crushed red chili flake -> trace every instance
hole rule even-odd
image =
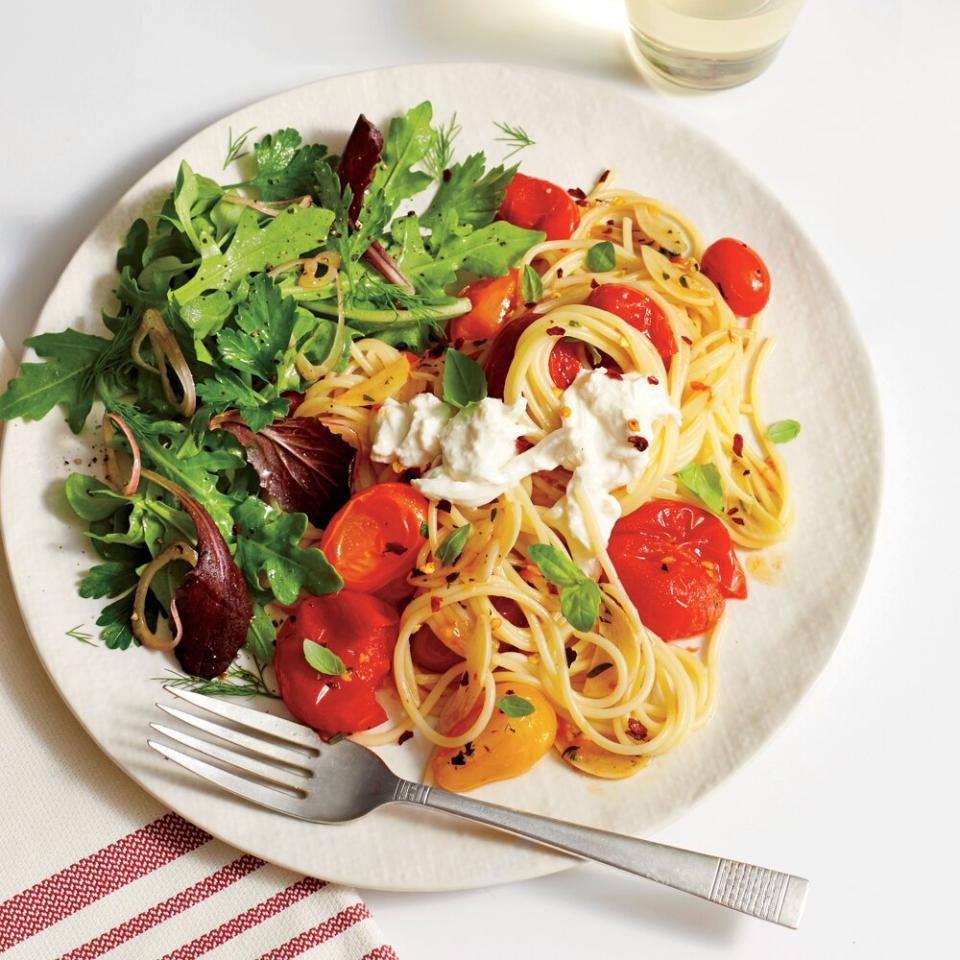
[[[472,741],[468,741],[464,746],[464,751],[467,757],[473,756],[475,751],[475,747]]]
[[[563,276],[563,269],[561,268],[557,268],[556,271],[556,277],[560,280]]]
[[[652,375],[647,377],[647,382],[651,385],[659,385],[659,379]]]
[[[442,176],[444,182],[449,182],[452,176],[452,171],[448,168],[444,168]]]
[[[748,468],[749,469],[745,469],[742,473],[742,476],[748,476],[751,474],[751,470]]]
[[[742,457],[744,441],[743,435],[735,433],[733,437],[732,449],[735,456]]]
[[[573,197],[581,200],[586,199],[586,194],[581,188],[577,187],[568,188],[567,192]]]
[[[404,544],[396,542],[387,542],[384,547],[383,553],[388,554],[392,554],[401,556],[407,552],[409,548]]]
[[[638,435],[632,435],[627,437],[627,441],[638,450],[641,452],[645,451],[649,447],[649,442],[645,437]]]
[[[442,606],[442,602],[440,597],[432,596],[430,603],[432,612],[436,613],[440,610]]]
[[[610,173],[610,169],[605,169],[600,175],[598,179],[598,183],[602,183],[606,181]]]
[[[693,342],[692,339],[685,335],[681,335],[681,340],[688,345],[692,345]]]
[[[402,745],[409,740],[413,738],[414,733],[410,730],[405,730],[399,735],[398,742],[397,740],[398,745]]]
[[[577,654],[575,650],[570,647],[565,647],[565,655],[566,661],[568,668],[574,663],[577,658]]]
[[[732,517],[733,516],[739,512],[739,508],[737,507],[731,507],[727,512],[728,515]]]
[[[447,575],[445,579],[448,584],[455,582],[460,576],[460,572],[457,571]]]
[[[469,678],[467,672],[464,672],[461,676],[459,683],[460,687],[466,687],[469,682]]]
[[[732,517],[731,519],[733,523],[741,526],[745,524],[745,520],[740,517]]]
[[[605,368],[605,373],[608,378],[616,380],[622,380],[623,376],[622,371],[617,368]]]
[[[642,741],[646,740],[648,736],[648,731],[644,724],[635,718],[631,717],[628,721],[627,728],[628,735],[634,739]]]
[[[549,328],[547,328],[546,333],[553,336],[564,336],[566,332],[564,328],[560,326],[552,326]]]
[[[700,381],[690,381],[690,388],[695,391],[710,391],[710,386]]]
[[[516,438],[515,444],[516,452],[520,454],[532,448],[533,444],[524,437]]]
[[[450,759],[450,763],[455,766],[463,766],[466,762],[466,758],[463,751],[461,751],[456,754]]]
[[[465,342],[465,338],[459,336],[453,343],[453,348],[459,351],[462,347]]]
[[[448,499],[443,499],[437,502],[437,511],[448,512],[451,510],[451,503]]]
[[[595,289],[600,286],[599,282],[594,278],[591,278],[590,285],[592,289]]]

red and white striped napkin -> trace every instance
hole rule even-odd
[[[91,741],[60,700],[32,648],[19,615],[4,560],[0,557],[0,932],[0,955],[11,960],[91,960],[102,957],[112,960],[291,960],[396,960],[396,952],[386,944],[365,905],[354,891],[294,874],[237,851],[162,808],[113,765]],[[0,341],[0,386],[11,376],[13,362]]]

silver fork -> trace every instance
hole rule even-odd
[[[761,919],[792,928],[799,926],[809,882],[802,878],[761,867],[514,810],[397,777],[373,751],[347,740],[327,745],[310,728],[226,701],[167,686],[165,691],[217,717],[234,723],[240,730],[167,704],[156,704],[166,714],[199,731],[242,749],[243,753],[167,725],[150,723],[153,729],[181,745],[244,772],[240,775],[151,738],[147,744],[159,753],[205,779],[256,804],[310,822],[330,824],[356,819],[387,803],[406,803],[427,807],[500,829],[561,851],[615,867]]]

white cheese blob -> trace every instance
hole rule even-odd
[[[440,440],[441,432],[453,415],[452,408],[431,393],[420,393],[409,402],[401,403],[388,397],[372,419],[370,428],[371,446],[370,457],[372,461],[387,463],[396,461],[405,467],[425,467],[439,455],[441,444]]]
[[[651,383],[646,375],[628,372],[620,378],[610,377],[603,368],[581,373],[563,395],[564,426],[550,437],[561,435],[566,439],[561,454],[562,465],[573,472],[566,494],[552,509],[551,514],[567,531],[574,542],[568,544],[579,560],[588,557],[590,540],[587,521],[579,501],[587,501],[597,523],[602,541],[606,543],[621,512],[620,504],[610,491],[623,487],[643,471],[650,459],[649,446],[653,439],[655,422],[668,416],[680,422],[680,413],[659,382]]]

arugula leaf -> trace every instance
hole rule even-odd
[[[308,639],[303,639],[303,655],[307,663],[321,674],[331,676],[340,676],[347,673],[347,669],[341,658],[326,647]]]
[[[719,514],[723,512],[724,506],[724,500],[720,472],[713,462],[705,464],[691,463],[677,472],[676,477],[687,489],[697,497],[712,511]]]
[[[592,629],[598,616],[602,595],[598,584],[581,571],[563,551],[547,544],[532,544],[529,549],[529,555],[546,579],[560,588],[561,612],[570,624],[579,631],[588,631]]]
[[[535,707],[533,703],[518,695],[511,694],[498,698],[495,702],[496,707],[507,716],[516,718],[527,716],[535,712]]]
[[[401,201],[420,192],[430,185],[432,178],[426,173],[412,171],[412,167],[425,158],[435,141],[435,135],[431,126],[432,116],[432,105],[428,100],[410,109],[403,117],[396,117],[391,121],[382,152],[382,161],[387,169],[375,177],[372,188],[367,191],[368,196],[373,193],[381,193],[388,209],[395,210]]]
[[[121,272],[124,267],[128,267],[135,273],[139,273],[143,266],[144,260],[144,254],[149,241],[149,227],[144,219],[138,218],[131,225],[128,231],[123,245],[119,248],[116,258],[116,269]]]
[[[79,596],[87,598],[115,597],[133,588],[139,580],[136,570],[129,564],[117,561],[110,561],[96,565],[90,569],[81,582],[79,589]]]
[[[68,477],[65,484],[65,495],[70,507],[79,517],[90,522],[101,520],[111,516],[124,507],[128,499],[115,491],[105,483],[97,478],[73,471]]]
[[[343,581],[318,548],[301,548],[299,544],[306,530],[307,518],[305,514],[283,512],[272,508],[257,497],[249,497],[235,508],[233,516],[239,530],[235,533],[237,545],[235,560],[254,589],[264,589],[263,580],[280,603],[289,605],[295,603],[302,589],[316,596],[334,592],[342,589]]]
[[[443,374],[443,398],[445,402],[459,409],[463,409],[471,404],[479,402],[487,396],[487,382],[482,367],[475,361],[451,347],[446,350]]]
[[[195,208],[199,205],[202,210],[209,205],[211,196],[218,200],[222,192],[217,184],[207,178],[198,178],[185,159],[180,165],[173,194],[173,206],[181,228],[203,260],[221,253],[213,235],[204,223],[194,224]]]
[[[614,246],[611,241],[603,241],[595,244],[588,249],[585,259],[586,267],[593,272],[606,272],[614,269],[616,265],[616,254]]]
[[[79,433],[91,409],[94,396],[93,374],[99,360],[111,344],[104,338],[68,329],[59,333],[46,333],[26,339],[25,345],[33,348],[41,358],[49,358],[45,363],[23,363],[17,377],[9,383],[7,390],[0,398],[0,421],[21,417],[39,420],[58,404],[66,406],[68,422],[74,433]]]
[[[179,308],[179,317],[185,325],[193,334],[196,343],[220,330],[233,311],[235,304],[229,293],[224,290],[218,290],[197,297]]]
[[[530,265],[526,264],[522,273],[521,286],[521,295],[524,303],[529,305],[538,302],[543,296],[543,285],[542,280],[538,272]]]
[[[472,525],[467,523],[450,532],[438,546],[436,553],[437,558],[443,566],[448,566],[454,563],[459,557],[472,531]]]
[[[315,166],[326,156],[326,146],[318,144],[303,144],[299,132],[289,127],[266,136],[255,145],[254,152],[257,163],[257,174],[245,184],[258,190],[262,200],[269,201],[290,199],[312,193]]]
[[[271,619],[261,603],[254,603],[254,614],[250,624],[244,648],[254,656],[258,663],[266,665],[273,661],[275,650],[276,630]]]
[[[801,425],[798,421],[791,419],[786,419],[772,423],[767,427],[766,434],[767,439],[774,443],[780,444],[788,442],[793,439],[800,433]]]
[[[505,167],[501,164],[485,172],[485,155],[480,152],[471,155],[462,163],[458,163],[449,168],[449,177],[442,180],[436,194],[422,217],[423,225],[432,230],[437,226],[443,213],[448,210],[455,210],[459,223],[476,228],[492,223],[502,202],[505,191],[517,170],[517,166]]]
[[[173,296],[177,304],[183,306],[207,290],[228,289],[248,274],[263,272],[268,266],[289,261],[314,250],[323,244],[335,214],[320,207],[300,207],[292,206],[260,227],[257,212],[247,207],[241,215],[232,241],[223,253],[209,257],[202,262],[195,275],[186,283],[175,290]]]

